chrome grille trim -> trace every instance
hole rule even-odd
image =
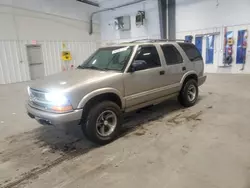
[[[47,100],[46,102],[45,95],[46,92],[41,91],[33,89],[34,88],[30,88],[30,90],[29,103],[33,106],[38,108],[41,109],[47,110],[50,104]]]

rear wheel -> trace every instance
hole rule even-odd
[[[198,96],[198,85],[196,80],[192,79],[191,79],[186,82],[185,82],[181,91],[178,97],[178,99],[181,105],[183,105],[185,107],[189,107],[193,106],[197,102]]]
[[[109,101],[105,101],[100,103],[93,106],[88,113],[88,114],[85,121],[83,122],[82,127],[83,132],[89,140],[90,140],[98,144],[103,145],[107,144],[113,141],[118,135],[120,130],[121,122],[121,111],[119,106],[113,102]]]

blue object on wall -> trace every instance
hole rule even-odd
[[[200,53],[201,55],[202,53],[202,39],[204,38],[200,37],[196,37],[195,40],[195,45],[199,51]]]
[[[208,36],[206,39],[206,64],[213,64],[214,56],[214,35],[210,35],[212,36]]]
[[[189,35],[185,36],[185,41],[192,43],[193,37],[192,35]]]
[[[244,64],[246,59],[246,53],[247,37],[247,30],[241,30],[239,31],[238,32],[238,36],[237,47],[237,51],[236,64]]]

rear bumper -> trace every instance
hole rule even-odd
[[[204,84],[205,80],[206,82],[207,76],[201,76],[203,77],[199,77],[198,80],[198,86],[202,86],[200,85]]]
[[[82,109],[75,110],[71,112],[67,113],[64,113],[60,114],[43,111],[32,107],[28,104],[26,106],[28,116],[37,120],[41,123],[43,124],[60,125],[66,125],[70,124],[75,125],[80,123],[82,115]]]

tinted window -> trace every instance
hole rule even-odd
[[[196,47],[195,46],[195,45],[188,43],[179,43],[179,44],[183,50],[184,50],[190,61],[195,61],[202,60],[202,57],[200,53]]]
[[[183,61],[182,57],[177,49],[172,45],[164,45],[163,47],[162,45],[162,49],[166,60],[167,65],[172,65],[182,63]]]
[[[137,61],[143,61],[147,64],[146,65],[144,69],[153,68],[153,67],[157,67],[161,66],[161,64],[159,56],[157,50],[155,46],[146,46],[144,47],[139,47],[137,55],[135,59]]]

